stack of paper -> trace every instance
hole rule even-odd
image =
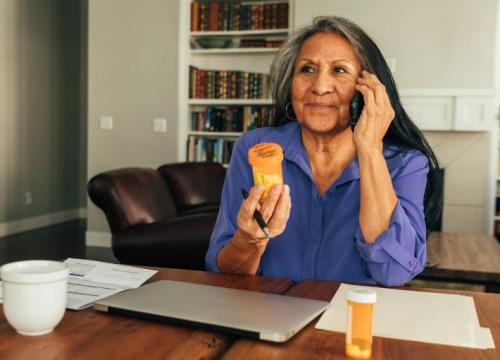
[[[370,287],[377,292],[377,301],[374,308],[373,331],[374,336],[466,347],[486,349],[487,348],[495,348],[490,329],[480,327],[473,298],[467,296],[378,288]],[[332,299],[329,307],[317,323],[316,328],[326,330],[345,332],[347,319],[347,291],[356,288],[367,288],[367,287],[342,284]]]
[[[90,306],[96,301],[125,290],[138,287],[158,271],[129,266],[81,259],[69,258],[63,262],[69,266],[69,273],[66,308],[74,310],[80,310]],[[0,285],[0,303],[3,299],[2,294],[2,288]]]

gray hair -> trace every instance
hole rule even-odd
[[[313,19],[313,25],[303,27],[293,32],[282,46],[276,56],[271,66],[271,92],[277,108],[274,124],[279,125],[286,121],[286,106],[291,100],[291,92],[295,61],[301,47],[306,40],[317,33],[329,32],[338,34],[350,42],[362,66],[362,68],[377,75],[384,85],[395,88],[395,85],[387,65],[380,51],[376,45],[362,29],[350,21],[342,17],[328,16],[320,16]]]

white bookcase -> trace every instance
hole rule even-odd
[[[242,132],[233,132],[197,131],[191,127],[191,113],[204,107],[210,107],[265,106],[273,105],[270,98],[245,99],[189,98],[190,79],[190,65],[205,70],[240,71],[269,74],[272,61],[278,50],[277,48],[255,47],[242,48],[238,46],[240,39],[258,38],[263,39],[286,39],[293,26],[293,0],[260,0],[242,1],[241,4],[267,4],[288,3],[288,28],[282,29],[249,30],[237,31],[191,31],[191,0],[181,1],[180,7],[179,56],[179,74],[178,89],[179,93],[178,114],[178,161],[184,161],[188,160],[187,147],[188,137],[206,138],[237,139]],[[225,39],[231,42],[231,46],[223,48],[201,48],[197,42],[199,38],[208,39]]]

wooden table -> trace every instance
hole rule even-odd
[[[206,331],[96,312],[90,309],[79,311],[67,311],[63,320],[51,334],[37,337],[20,336],[7,324],[2,310],[0,313],[0,359],[7,359],[203,359],[223,358],[232,359],[293,359],[344,358],[344,334],[314,329],[315,320],[286,343],[279,344],[243,338]],[[307,280],[295,285],[290,280],[265,277],[228,275],[184,270],[162,269],[151,281],[167,279],[274,293],[325,300],[330,300],[341,283],[337,282]],[[373,359],[499,359],[500,350],[477,350],[388,339],[374,337]],[[481,293],[441,291],[439,292],[460,293],[473,296],[481,325],[491,329],[496,346],[500,346],[500,295]]]
[[[223,356],[224,359],[281,359],[285,360],[304,359],[347,359],[344,354],[345,334],[315,329],[317,318],[304,329],[287,342],[282,344],[269,343],[250,339],[241,338],[234,343]],[[480,350],[456,347],[374,337],[372,352],[372,359],[423,359],[427,360],[436,359],[470,360],[475,359],[500,359],[500,349],[486,350]],[[428,291],[468,295],[473,297],[481,326],[491,328],[496,347],[500,346],[500,295],[475,292],[440,291],[435,289],[419,289],[416,291]],[[287,291],[285,295],[328,301],[332,298],[341,282],[306,280],[294,286]]]
[[[79,311],[67,311],[61,323],[50,334],[36,337],[20,336],[6,321],[2,307],[0,314],[0,359],[166,359],[210,359],[219,358],[235,339],[234,336],[177,326],[97,312],[90,308]],[[294,284],[291,280],[265,277],[216,274],[206,272],[169,269],[161,269],[149,282],[166,279],[280,294],[284,292]]]
[[[485,285],[488,292],[500,292],[500,245],[495,237],[483,235],[473,235],[442,233],[432,233],[428,239],[428,262],[431,266],[419,275],[419,278],[459,282],[467,282]]]

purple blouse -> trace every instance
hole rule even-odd
[[[424,269],[426,261],[426,227],[424,217],[423,201],[429,167],[427,157],[420,151],[385,144],[383,151],[398,201],[390,221],[390,226],[371,244],[365,243],[359,224],[360,198],[359,166],[357,159],[353,160],[325,193],[321,197],[314,183],[309,161],[301,140],[300,127],[295,121],[276,128],[260,128],[243,134],[235,145],[225,181],[220,209],[206,257],[206,266],[209,271],[220,272],[216,262],[217,254],[237,230],[237,214],[242,202],[241,188],[248,189],[253,186],[252,169],[248,162],[248,149],[259,142],[274,142],[280,144],[284,150],[283,173],[285,183],[289,185],[292,205],[290,217],[284,232],[270,241],[260,260],[259,274],[264,275],[290,278],[296,281],[307,279],[320,279],[397,286],[408,281]]]

